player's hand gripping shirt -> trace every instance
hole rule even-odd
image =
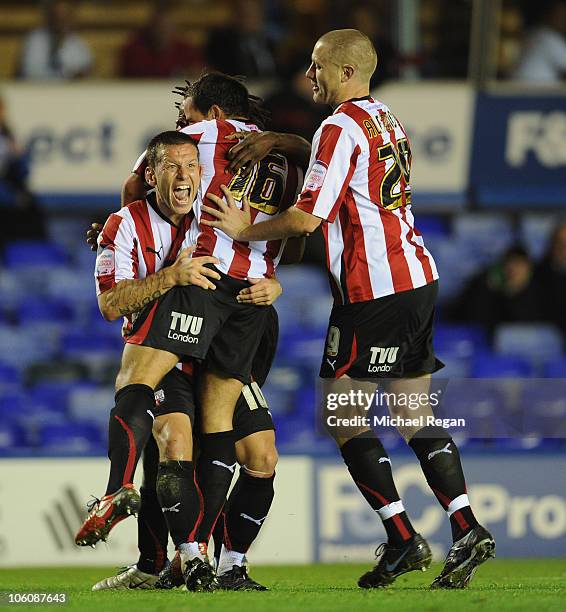
[[[303,178],[301,169],[289,163],[283,155],[272,153],[256,164],[247,176],[240,171],[235,174],[227,172],[228,160],[227,153],[238,141],[225,139],[228,135],[243,131],[260,131],[255,125],[232,119],[203,121],[184,127],[181,131],[192,137],[198,144],[200,161],[203,171],[199,192],[193,208],[196,218],[200,223],[201,213],[200,206],[203,201],[209,206],[215,205],[205,197],[209,192],[223,198],[220,185],[227,185],[239,203],[246,195],[250,201],[252,223],[268,219],[291,206],[296,200]],[[200,225],[195,257],[209,255],[216,257],[221,262],[216,267],[222,272],[236,279],[244,280],[248,278],[271,277],[283,251],[284,241],[278,240],[271,241],[239,242],[233,240],[222,231],[208,226]],[[143,177],[146,165],[144,152],[136,162],[133,172]],[[214,220],[209,214],[203,217]]]
[[[423,286],[439,278],[435,264],[414,224],[411,208],[410,172],[411,166],[410,146],[405,130],[386,105],[370,97],[343,103],[320,127],[314,136],[309,168],[297,207],[326,221],[322,226],[333,295],[338,304],[366,301]]]

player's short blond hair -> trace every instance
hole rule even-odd
[[[355,29],[341,29],[327,32],[317,41],[330,47],[332,60],[339,65],[351,65],[356,69],[361,80],[369,80],[376,68],[378,59],[375,48],[369,37],[360,31]]]

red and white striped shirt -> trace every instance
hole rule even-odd
[[[385,104],[370,97],[343,103],[321,125],[314,136],[309,167],[302,192],[295,206],[324,220],[322,228],[326,244],[327,262],[333,294],[337,304],[367,301],[429,284],[438,278],[435,262],[425,246],[421,235],[414,226],[409,178],[411,163],[410,145],[404,128]]]
[[[202,121],[183,128],[181,132],[188,134],[198,143],[200,161],[203,171],[199,192],[193,208],[196,218],[200,223],[201,213],[200,206],[204,202],[209,206],[215,205],[205,197],[209,192],[223,198],[220,185],[227,185],[239,203],[246,195],[250,200],[252,222],[259,222],[270,218],[289,207],[296,201],[303,179],[302,169],[289,163],[284,156],[272,153],[255,165],[247,177],[227,172],[228,160],[227,153],[237,142],[233,140],[227,140],[226,136],[242,131],[260,131],[255,125],[237,120],[230,119]],[[272,277],[283,251],[284,241],[236,242],[220,230],[199,224],[199,233],[195,256],[211,255],[219,259],[218,269],[229,276],[242,280],[249,278]],[[144,152],[136,162],[133,172],[143,177],[146,165]],[[214,219],[209,215],[204,215],[204,219]]]
[[[148,199],[134,202],[109,216],[98,239],[98,250],[95,271],[97,295],[109,290],[122,280],[142,279],[173,263],[180,251],[194,243],[195,234],[191,232],[194,216],[192,211],[185,216],[179,226],[175,226],[158,209],[154,195],[150,194]],[[130,332],[132,318],[126,317],[123,332],[126,336]]]

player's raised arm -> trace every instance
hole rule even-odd
[[[279,264],[283,265],[288,265],[297,264],[301,262],[303,258],[306,244],[306,237],[302,236],[298,237],[293,237],[287,239]]]
[[[254,224],[250,223],[249,203],[244,197],[242,210],[238,208],[233,196],[226,186],[222,185],[221,188],[225,196],[225,201],[213,194],[208,194],[209,200],[217,207],[202,205],[201,210],[211,215],[216,219],[212,221],[201,219],[201,224],[218,228],[234,239],[240,241],[266,241],[295,236],[304,236],[313,232],[322,223],[321,219],[296,207],[291,207],[273,219]]]
[[[284,154],[289,160],[304,168],[308,166],[311,148],[310,142],[297,135],[265,131],[267,132],[240,132],[227,136],[227,139],[241,140],[230,149],[228,156],[231,160],[228,169],[232,173],[244,167],[251,167],[273,151]]]
[[[135,201],[145,198],[147,190],[143,176],[136,173],[137,172],[132,172],[124,182],[122,187],[121,196],[121,206],[122,208]]]

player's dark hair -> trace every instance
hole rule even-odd
[[[196,81],[192,83],[185,81],[186,85],[176,87],[173,92],[186,98],[191,97],[193,105],[203,114],[207,114],[211,107],[215,104],[221,108],[228,117],[246,119],[251,121],[263,130],[269,117],[269,112],[262,108],[262,99],[249,93],[243,82],[243,77],[231,76],[218,72],[210,72],[202,76]],[[176,103],[176,107],[182,112],[181,103]]]
[[[165,131],[154,136],[150,141],[147,147],[146,156],[147,163],[151,168],[155,168],[157,162],[160,155],[160,148],[164,146],[190,144],[194,146],[198,154],[198,146],[196,141],[190,136],[184,133],[176,131]]]

